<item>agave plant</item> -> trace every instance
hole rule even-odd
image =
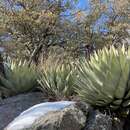
[[[47,64],[43,65],[41,73],[39,77],[39,80],[38,81],[41,86],[41,89],[47,96],[52,97],[55,99],[58,99],[67,98],[73,94],[74,92],[73,86],[74,84],[73,69],[71,65],[72,64],[66,63],[56,62],[52,64],[51,65],[49,61],[49,64]]]
[[[36,70],[35,66],[32,66],[28,67],[28,65],[26,61],[22,62],[23,61],[11,61],[10,63],[5,65],[5,77],[0,76],[0,81],[2,85],[2,87],[0,87],[0,89],[6,91],[10,95],[14,95],[19,93],[23,93],[28,91],[32,89],[36,86],[37,82],[37,78],[38,74],[36,71]]]
[[[129,76],[130,70],[130,62],[128,58],[129,56],[129,51],[126,51],[124,45],[120,48],[116,49],[112,46],[108,49],[109,48],[104,48],[103,50],[95,51],[93,55],[92,54],[89,61],[87,61],[84,57],[83,59],[79,61],[78,68],[78,76],[75,81],[76,87],[75,86],[76,91],[80,97],[81,99],[90,104],[93,106],[103,107],[107,106],[113,110],[117,110],[119,108],[124,107],[128,107],[130,104],[130,85],[128,85]]]

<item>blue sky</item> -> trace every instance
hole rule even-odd
[[[94,29],[96,30],[96,29],[100,28],[100,31],[103,32],[108,32],[108,29],[107,31],[105,24],[107,20],[108,22],[108,15],[107,17],[104,13],[98,21],[97,19],[96,25]],[[77,9],[86,10],[84,9],[88,10],[90,9],[90,7],[89,0],[79,0],[78,4],[77,5]],[[107,0],[102,1],[105,2],[107,2]]]
[[[89,7],[89,0],[79,0],[78,4],[77,5],[78,8],[83,9],[89,9],[90,5]]]

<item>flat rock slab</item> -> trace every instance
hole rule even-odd
[[[36,92],[35,93],[31,93],[18,95],[13,97],[11,97],[7,99],[0,101],[0,130],[4,130],[2,129],[7,126],[10,122],[22,112],[29,108],[30,107],[36,104],[38,104],[42,102],[44,102],[45,99],[42,93]]]

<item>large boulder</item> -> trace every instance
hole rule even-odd
[[[82,104],[69,101],[61,101],[59,102],[49,102],[36,105],[22,113],[12,122],[4,129],[7,130],[46,130],[80,130],[85,126],[86,120],[86,115],[88,112],[90,107],[86,104]]]
[[[112,130],[112,121],[111,117],[105,114],[103,114],[97,110],[93,111],[92,110],[89,114],[88,123],[87,121],[85,130]]]
[[[36,92],[35,93],[31,93],[18,95],[13,97],[7,98],[9,99],[1,100],[0,103],[0,130],[1,130],[5,127],[13,120],[15,120],[13,119],[19,115],[19,114],[27,109],[32,106],[39,103],[44,102],[45,99],[44,98],[42,93]]]

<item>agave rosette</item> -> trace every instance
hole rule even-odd
[[[36,70],[36,68],[37,67],[33,66],[28,67],[28,63],[25,61],[20,61],[22,60],[16,61],[11,60],[8,64],[5,65],[5,77],[0,76],[0,79],[4,90],[6,90],[11,94],[9,95],[14,95],[19,93],[23,93],[28,91],[34,88],[35,87],[36,87],[37,82],[37,78],[38,74]]]
[[[43,92],[48,96],[50,96],[58,99],[61,98],[59,99],[64,98],[66,98],[70,96],[74,93],[73,84],[74,86],[74,79],[72,65],[70,63],[66,63],[56,62],[52,64],[47,65],[49,64],[43,65],[41,73],[39,77],[38,83],[42,86],[40,87]]]
[[[81,99],[85,101],[93,106],[98,106],[102,107],[104,106],[108,106],[113,109],[117,109],[120,107],[128,107],[130,104],[130,85],[128,85],[130,69],[130,62],[128,59],[129,55],[129,51],[126,51],[124,45],[120,48],[116,49],[112,46],[108,49],[109,48],[104,48],[103,50],[95,51],[94,54],[90,56],[90,60],[88,61],[84,58],[79,61],[78,68],[78,76],[76,79],[76,88],[75,86],[76,91],[81,98]]]

